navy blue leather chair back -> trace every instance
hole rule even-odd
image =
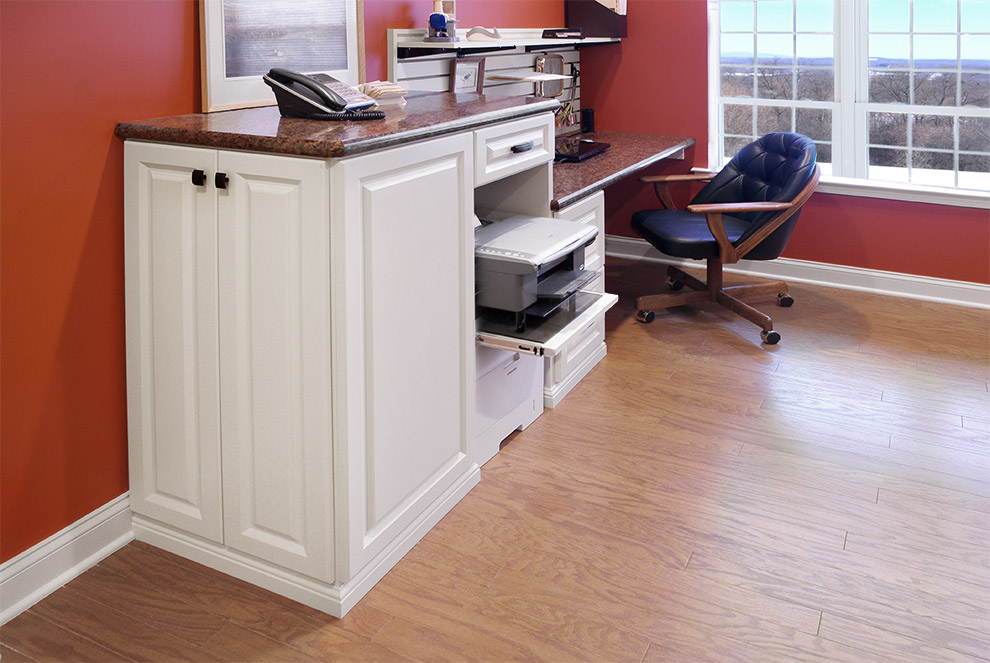
[[[805,136],[793,133],[771,133],[746,146],[691,200],[691,204],[741,202],[787,202],[794,199],[810,180],[816,163],[816,148],[814,142]],[[747,255],[746,259],[761,260],[774,259],[782,253],[799,216],[799,210]],[[778,212],[766,212],[755,214],[734,214],[733,216],[748,223],[748,228],[734,244],[742,242]]]

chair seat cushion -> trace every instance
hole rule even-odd
[[[704,259],[715,258],[719,256],[718,246],[708,227],[705,215],[693,213],[682,210],[641,210],[633,215],[631,225],[633,229],[659,251],[670,256],[691,259]],[[735,244],[749,225],[747,221],[724,214],[722,218],[729,241]]]

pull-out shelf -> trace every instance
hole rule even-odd
[[[527,324],[525,331],[517,333],[514,318],[510,315],[502,319],[486,318],[479,321],[476,336],[477,345],[542,356],[554,356],[566,346],[573,336],[586,328],[588,324],[600,317],[618,301],[618,295],[580,290],[553,313],[541,320]]]

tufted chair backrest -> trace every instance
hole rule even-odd
[[[813,141],[803,135],[792,133],[771,133],[746,146],[693,198],[690,204],[764,201],[785,202],[793,200],[810,180],[816,161],[816,147]],[[800,212],[793,215],[746,257],[752,259],[771,259],[779,256],[787,242]],[[756,214],[736,214],[732,216],[746,221],[750,226],[735,244],[739,244],[774,216],[775,211]]]

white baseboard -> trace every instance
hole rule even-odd
[[[480,481],[480,468],[473,463],[433,504],[351,579],[343,585],[328,584],[177,529],[137,514],[133,518],[133,528],[138,540],[263,588],[339,618],[343,617],[368,591]]]
[[[831,287],[990,310],[990,285],[929,277],[785,258],[769,261],[742,261],[724,268],[726,272]],[[676,259],[664,256],[643,239],[611,235],[606,235],[606,255],[616,257],[643,260],[696,268],[703,265],[702,261]]]
[[[120,496],[19,555],[0,565],[0,625],[6,623],[114,552],[133,540],[128,492]]]

